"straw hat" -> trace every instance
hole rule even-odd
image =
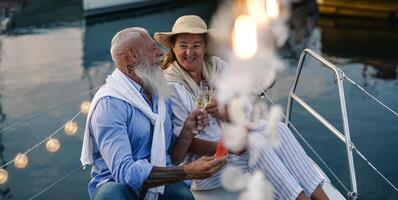
[[[206,23],[199,17],[195,15],[187,15],[179,17],[174,24],[171,32],[156,32],[154,36],[155,41],[159,42],[160,43],[166,47],[171,48],[171,42],[170,40],[171,36],[184,33],[195,34],[208,34],[212,32],[213,31],[212,29],[208,29]]]

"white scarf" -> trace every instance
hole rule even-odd
[[[164,74],[168,82],[176,82],[182,84],[192,95],[196,96],[199,91],[199,87],[189,74],[180,66],[177,61],[173,61],[164,71]],[[218,78],[226,66],[226,62],[215,56],[210,56],[205,58],[202,67],[202,75],[205,79],[210,88],[214,88],[216,79]]]
[[[158,114],[153,112],[143,97],[130,81],[126,75],[121,72],[116,68],[112,74],[106,80],[106,84],[99,89],[92,101],[87,118],[83,141],[81,156],[80,160],[83,166],[89,165],[93,165],[93,150],[89,130],[89,124],[93,110],[100,99],[106,96],[111,96],[127,102],[141,111],[144,115],[150,119],[152,124],[154,124],[154,130],[153,134],[150,159],[153,166],[166,167],[166,155],[164,125],[166,110],[164,99],[159,96],[158,103]],[[158,194],[163,194],[164,190],[164,186],[149,189],[144,199],[157,199]]]

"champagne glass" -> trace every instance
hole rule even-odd
[[[208,102],[216,101],[215,90],[214,88],[210,88],[208,92]],[[215,122],[210,119],[213,117],[209,118],[209,125],[215,125]]]
[[[195,106],[196,108],[201,110],[202,111],[205,109],[208,103],[209,97],[209,89],[206,82],[205,81],[201,81],[199,86],[199,90],[197,95],[195,97]],[[197,129],[198,132],[196,133],[202,132],[204,127],[203,127],[199,125]]]
[[[215,96],[215,92],[214,88],[210,88],[208,93],[209,95],[209,103],[211,101],[215,101],[216,100]]]
[[[201,91],[207,94],[207,96],[206,94],[208,101],[207,99],[207,103],[211,103],[209,102],[214,101],[216,100],[215,96],[215,92],[214,88],[210,88],[210,87],[205,80],[202,80],[200,83],[200,87],[202,88]],[[212,118],[209,114],[209,122],[208,120],[209,125],[215,125],[215,122],[211,120]]]
[[[207,105],[209,101],[209,88],[206,81],[203,80],[201,81],[200,82],[198,96],[197,94],[195,101],[195,105],[197,109],[201,109],[203,111]]]

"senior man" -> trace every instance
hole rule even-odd
[[[167,99],[169,92],[168,85],[159,67],[159,61],[163,54],[156,46],[154,42],[145,29],[136,27],[122,30],[115,34],[112,40],[110,52],[116,68],[93,98],[87,119],[81,158],[83,166],[92,165],[92,179],[89,183],[89,193],[90,199],[194,199],[189,189],[182,181],[186,179],[202,179],[210,176],[223,166],[226,158],[216,160],[205,156],[198,160],[189,164],[180,166],[173,166],[169,155],[170,149],[175,138],[172,133],[172,113],[170,103]],[[186,119],[182,132],[188,132],[196,129],[197,125],[205,125],[207,121],[207,114],[195,109]]]

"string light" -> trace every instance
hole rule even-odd
[[[18,168],[24,168],[26,167],[28,163],[28,159],[27,155],[20,153],[18,153],[14,160],[14,165]]]
[[[3,183],[7,182],[8,178],[8,172],[4,169],[0,169],[0,184],[5,184]]]
[[[60,143],[58,139],[52,138],[53,136],[63,129],[64,126],[61,126],[55,131],[46,138],[41,141],[33,146],[23,153],[18,153],[14,159],[1,166],[0,167],[0,184],[1,184],[5,183],[8,179],[8,172],[3,168],[5,167],[12,163],[14,163],[15,167],[20,168],[25,168],[28,164],[28,159],[29,161],[27,154],[28,153],[42,144],[47,140],[46,147],[50,152],[54,152],[59,150],[60,146]],[[78,112],[69,122],[65,124],[65,129],[71,134],[75,134],[78,128],[77,127],[77,123],[73,122],[73,120],[82,112]]]
[[[233,35],[233,49],[236,55],[241,58],[244,59],[248,59],[254,56],[257,50],[257,30],[256,23],[255,19],[247,15],[240,15],[235,21]]]
[[[77,132],[78,128],[78,126],[76,122],[70,121],[69,122],[65,124],[65,129],[64,129],[66,134],[69,135],[73,135]]]
[[[47,141],[46,146],[47,150],[51,152],[55,152],[59,150],[60,146],[60,144],[59,140],[54,138],[51,138]]]
[[[25,168],[28,164],[28,159],[29,161],[27,154],[28,153],[39,146],[40,145],[47,141],[46,146],[49,151],[52,152],[58,151],[60,147],[60,143],[58,139],[51,138],[65,127],[61,126],[55,131],[46,138],[41,141],[33,146],[23,153],[18,153],[14,159],[1,166],[0,167],[0,184],[1,184],[7,181],[8,177],[8,172],[3,168],[5,167],[12,163],[18,168]],[[76,133],[77,129],[77,123],[73,122],[73,120],[82,112],[78,112],[67,124],[64,125],[68,128],[64,128],[69,131],[68,132],[72,134]]]
[[[87,114],[89,111],[90,106],[91,102],[89,101],[86,101],[82,102],[82,103],[80,107],[81,112],[85,114]]]
[[[46,141],[46,147],[48,151],[53,152],[58,151],[60,147],[60,143],[58,139],[52,138],[57,133],[64,128],[66,133],[69,135],[73,135],[77,132],[78,128],[78,124],[73,121],[76,117],[82,113],[88,113],[90,105],[90,101],[83,101],[80,107],[81,111],[76,114],[72,119],[63,126],[59,127],[58,129],[23,153],[18,153],[14,159],[0,166],[0,184],[5,184],[8,180],[8,172],[4,168],[14,162],[15,167],[20,168],[25,168],[28,164],[29,159],[27,154],[38,147]],[[43,114],[68,102],[77,97],[82,95],[78,95],[68,100],[39,113],[40,114],[33,115],[7,128],[0,131],[2,133],[9,129],[16,127],[25,122],[33,119]],[[94,89],[98,89],[98,87]]]

